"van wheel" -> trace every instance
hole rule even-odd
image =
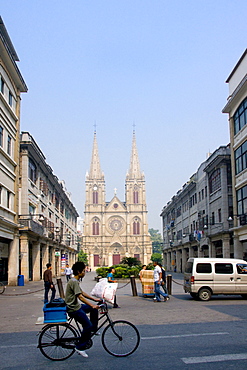
[[[192,293],[190,292],[191,297],[194,299],[198,298],[198,294],[196,293]]]
[[[203,301],[207,301],[210,300],[211,296],[211,292],[210,290],[206,288],[202,288],[199,292],[199,299]]]
[[[247,299],[247,294],[243,294],[241,295],[243,299]]]

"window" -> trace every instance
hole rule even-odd
[[[235,170],[236,174],[240,173],[242,171],[247,168],[247,141],[246,141],[237,149],[236,149],[234,153],[235,157]]]
[[[187,262],[185,268],[185,272],[188,273],[192,273],[193,265],[193,263],[191,262]]]
[[[238,274],[247,274],[247,264],[237,264],[237,270]]]
[[[196,272],[199,273],[211,273],[212,271],[212,267],[210,263],[198,263],[196,267]]]
[[[97,191],[93,191],[93,204],[98,204],[98,192]]]
[[[237,190],[237,203],[238,215],[242,215],[247,214],[247,186],[245,186]]]
[[[209,188],[210,194],[221,188],[221,171],[220,169],[216,169],[211,175],[209,179]]]
[[[215,273],[222,274],[232,274],[233,272],[233,265],[230,263],[216,263],[215,266]]]
[[[222,222],[222,216],[221,209],[218,209],[218,221],[221,222]]]
[[[12,141],[10,136],[8,134],[7,148],[7,152],[10,156],[11,154],[11,141]]]
[[[10,205],[11,195],[10,191],[7,191],[7,208],[10,208]]]
[[[212,215],[211,222],[213,226],[215,223],[215,214],[216,213],[212,212]]]
[[[181,216],[181,207],[180,205],[177,209],[177,213],[176,211],[177,214],[177,217]]]
[[[57,192],[55,192],[55,208],[59,210],[59,202],[60,204],[59,196]]]
[[[233,118],[234,120],[234,132],[235,136],[246,124],[247,122],[247,98],[245,98],[245,99],[240,105],[235,113]]]
[[[13,102],[13,96],[11,92],[9,90],[9,104],[12,108]]]
[[[34,215],[35,213],[36,208],[32,205],[30,203],[29,205],[29,214],[30,214]]]
[[[0,83],[0,90],[3,95],[4,93],[4,86],[5,84],[3,79],[1,76]]]
[[[99,235],[99,223],[97,219],[94,219],[92,226],[92,234],[95,235]]]
[[[4,127],[0,126],[0,146],[3,147],[3,128]]]
[[[29,158],[29,167],[28,171],[29,171],[28,175],[30,180],[35,183],[36,183],[37,174],[35,173],[37,172],[35,163]]]
[[[133,223],[133,234],[135,235],[139,235],[140,233],[140,224],[138,219],[135,219]]]
[[[138,195],[138,191],[134,191],[133,194],[133,202],[134,204],[138,204],[139,202]]]

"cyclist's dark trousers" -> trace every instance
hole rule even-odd
[[[51,301],[55,298],[56,290],[54,284],[52,289],[51,287],[51,283],[47,282],[44,282],[45,293],[44,294],[44,303],[48,303],[48,293],[51,288],[52,292]]]
[[[93,332],[97,330],[98,322],[98,310],[91,307],[89,305],[83,304],[80,309],[74,312],[70,313],[69,312],[69,316],[77,320],[82,325],[83,329],[79,343],[76,347],[77,349],[81,350],[85,349],[85,344],[87,343],[91,336],[91,332]],[[86,313],[90,313],[90,321],[86,314]]]

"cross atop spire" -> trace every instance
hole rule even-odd
[[[133,123],[133,133],[135,133],[135,129],[136,125],[134,121]]]
[[[96,120],[93,126],[94,126],[94,132],[96,135],[96,126],[97,128]]]

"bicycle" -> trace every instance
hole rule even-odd
[[[108,353],[116,357],[125,357],[135,352],[139,345],[140,341],[140,335],[138,329],[130,322],[122,320],[112,321],[108,312],[108,308],[106,302],[99,305],[100,311],[99,323],[101,322],[96,332],[92,333],[91,337],[85,349],[88,349],[92,347],[93,343],[92,339],[104,325],[108,322],[108,325],[104,328],[101,339],[103,347]],[[48,324],[43,328],[39,334],[38,347],[43,355],[49,359],[55,361],[62,361],[72,356],[75,351],[75,347],[79,340],[81,332],[81,328],[78,322],[75,320],[76,327],[71,324],[74,318],[70,318],[66,323],[56,323]]]
[[[0,294],[3,294],[6,288],[6,287],[1,281],[0,283]]]

